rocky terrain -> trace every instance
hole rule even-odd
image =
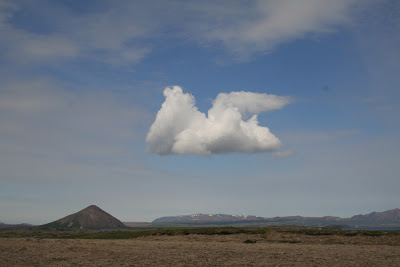
[[[266,234],[200,235],[196,234],[184,235],[157,235],[145,236],[133,239],[116,240],[52,239],[20,238],[0,238],[0,266],[399,266],[400,258],[399,248],[400,240],[398,235],[367,236],[363,235],[308,235],[284,232],[271,232]]]
[[[158,229],[133,229],[122,231],[93,231],[89,229],[122,228],[126,227],[120,221],[96,206],[90,206],[85,209],[38,228],[4,229],[0,231],[0,266],[399,266],[400,258],[400,231],[353,231],[330,228],[287,227],[283,226],[275,228],[269,227],[264,228],[214,227]],[[398,209],[385,212],[354,216],[348,219],[358,222],[372,220],[381,222],[397,220]],[[257,221],[264,218],[252,216],[221,216],[199,215],[179,218],[204,220],[200,218],[212,217],[216,220],[242,220]],[[288,220],[303,220],[301,216],[283,217]],[[325,221],[334,220],[338,217],[323,217]]]

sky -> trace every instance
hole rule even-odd
[[[349,216],[400,207],[400,104],[400,3],[396,1],[353,0],[213,1],[148,1],[0,0],[0,222],[41,224],[50,222],[94,204],[123,221],[150,221],[163,216],[203,213],[243,214],[269,217],[297,215],[308,216]]]

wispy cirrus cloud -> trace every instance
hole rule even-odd
[[[354,0],[327,1],[311,0],[287,0],[283,1],[252,1],[244,3],[231,1],[214,3],[201,3],[197,5],[190,6],[191,10],[201,13],[200,17],[209,23],[194,24],[190,25],[199,33],[193,36],[200,42],[211,44],[220,44],[228,51],[241,60],[249,60],[254,54],[263,53],[267,53],[281,44],[311,35],[325,34],[333,33],[343,26],[347,26],[352,23],[354,12],[358,6],[369,4],[366,2],[362,3]]]
[[[158,23],[152,23],[152,20],[138,14],[146,13],[144,5],[133,5],[127,2],[122,5],[111,6],[100,11],[83,14],[71,11],[69,7],[58,3],[46,3],[45,8],[41,8],[40,1],[34,4],[30,3],[3,1],[0,7],[0,32],[2,36],[0,43],[3,53],[3,57],[8,63],[41,65],[51,63],[57,63],[75,60],[101,62],[111,66],[124,66],[136,63],[151,51],[151,46],[142,40],[151,38]],[[50,25],[45,32],[34,25],[28,25],[19,18],[23,16],[30,16],[40,25]],[[54,16],[53,12],[58,15],[58,18]]]
[[[134,145],[142,134],[141,128],[149,117],[149,113],[139,105],[132,106],[132,96],[126,93],[122,94],[106,91],[83,89],[73,91],[65,89],[65,85],[48,78],[12,78],[3,76],[0,82],[0,164],[3,180],[36,179],[65,179],[67,173],[77,177],[85,177],[88,172],[92,172],[94,162],[105,162],[132,156],[132,151],[128,147]]]
[[[296,152],[296,150],[294,149],[291,150],[279,151],[275,153],[274,154],[274,158],[285,158],[293,156]]]
[[[164,46],[173,43],[195,42],[208,48],[219,47],[240,60],[247,60],[256,54],[269,52],[281,44],[312,35],[332,33],[341,27],[352,23],[354,12],[358,6],[367,5],[370,1],[361,2],[353,0],[326,1],[316,0],[286,0],[284,1],[219,1],[183,2],[179,1],[157,2],[157,4],[146,2],[119,1],[115,2],[99,1],[91,12],[71,4],[52,2],[46,2],[46,8],[41,8],[41,0],[35,3],[2,1],[0,8],[0,30],[2,37],[0,44],[10,61],[25,62],[48,62],[60,60],[90,60],[100,62],[113,66],[124,66],[137,63],[157,46]],[[46,31],[39,31],[35,24],[27,25],[20,18],[29,15],[40,25],[46,25]]]

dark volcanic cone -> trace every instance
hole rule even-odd
[[[58,220],[41,226],[47,228],[79,228],[102,229],[108,229],[129,228],[120,221],[111,215],[94,205],[92,205],[76,213],[67,216]]]

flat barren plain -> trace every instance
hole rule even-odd
[[[363,235],[309,235],[294,233],[274,232],[263,234],[201,235],[197,234],[177,235],[157,235],[143,236],[132,239],[74,239],[0,238],[0,266],[400,266],[400,235],[367,236]]]

